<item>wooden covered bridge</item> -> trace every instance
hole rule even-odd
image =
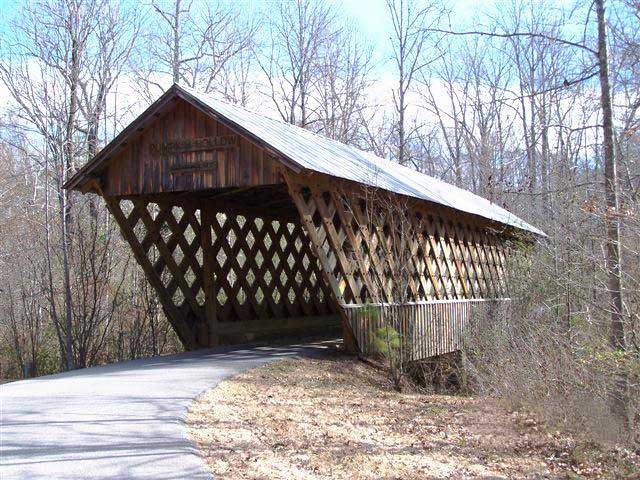
[[[507,252],[504,241],[516,235],[544,235],[541,231],[481,197],[389,161],[291,125],[268,118],[175,84],[67,182],[66,188],[102,195],[151,285],[157,293],[167,317],[187,350],[295,331],[315,331],[342,325],[346,343],[365,350],[372,329],[371,308],[394,308],[404,319],[420,347],[417,355],[423,357],[455,350],[473,311],[505,296],[504,271]]]

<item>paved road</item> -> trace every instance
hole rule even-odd
[[[194,398],[226,377],[283,357],[318,354],[327,348],[319,345],[278,347],[248,347],[237,349],[219,349],[133,361],[0,385],[0,479],[53,479],[117,478],[190,479],[211,478],[206,467],[187,437],[183,422],[188,407]]]

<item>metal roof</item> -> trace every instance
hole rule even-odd
[[[360,149],[335,141],[288,123],[270,118],[185,87],[178,88],[213,111],[217,115],[249,132],[302,168],[401,194],[422,199],[461,211],[544,236],[544,232],[528,223],[496,204],[468,191]]]
[[[435,203],[546,237],[543,232],[498,205],[468,191],[378,156],[327,138],[304,129],[248,110],[240,106],[231,104],[186,87],[175,84],[79,171],[65,184],[65,188],[75,188],[81,183],[83,178],[95,170],[121,145],[171,98],[178,96],[219,118],[249,137],[269,147],[279,155],[284,163],[295,170],[306,169]]]

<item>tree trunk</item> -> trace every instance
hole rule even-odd
[[[598,59],[604,134],[603,135],[604,157],[605,193],[606,257],[608,280],[608,288],[611,299],[611,334],[610,339],[612,347],[618,351],[624,351],[626,347],[624,334],[623,303],[621,281],[621,272],[620,223],[618,215],[619,207],[617,173],[615,153],[611,91],[609,80],[605,10],[604,0],[596,0],[596,5],[598,28]],[[627,378],[622,374],[618,374],[615,381],[616,387],[613,398],[613,410],[626,424],[626,406],[625,402],[627,386]]]
[[[399,71],[398,100],[398,112],[399,116],[398,121],[398,161],[401,165],[405,164],[405,103],[405,90],[406,92],[405,78],[404,63],[406,58],[406,54],[404,46],[404,38],[400,37],[400,41],[399,50],[400,54]]]
[[[173,82],[178,83],[180,79],[180,12],[180,8],[181,0],[176,0],[175,7],[175,16],[173,34],[174,35],[173,42],[173,55],[172,64]]]
[[[61,164],[60,178],[58,184],[58,192],[60,200],[62,257],[63,261],[63,275],[65,306],[65,347],[66,369],[71,370],[75,369],[73,346],[73,311],[69,253],[71,241],[71,234],[70,229],[73,223],[72,208],[68,193],[63,187],[68,175],[73,175],[75,168],[75,159],[74,136],[78,106],[79,66],[79,48],[78,41],[75,37],[76,33],[78,11],[72,11],[71,16],[71,25],[69,33],[72,38],[71,66],[69,90],[70,89],[69,111],[67,117],[64,150],[64,158]]]

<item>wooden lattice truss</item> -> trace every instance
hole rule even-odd
[[[234,333],[239,329],[249,328],[266,319],[279,319],[328,315],[333,312],[329,299],[330,293],[322,279],[318,264],[306,235],[299,222],[270,219],[254,215],[223,212],[205,202],[198,203],[117,199],[107,198],[107,204],[147,278],[155,290],[169,320],[187,349],[219,344],[219,335]]]
[[[485,298],[500,298],[505,292],[506,244],[504,234],[488,226],[447,212],[443,208],[430,207],[415,201],[399,200],[397,196],[341,181],[331,180],[321,176],[310,179],[288,175],[287,180],[290,192],[317,255],[336,296],[341,304],[360,304],[375,301],[390,302]],[[400,276],[407,277],[408,292],[399,292],[395,284]],[[407,252],[398,252],[398,244],[406,248]],[[408,236],[401,243],[398,234]],[[398,265],[398,260],[404,260],[404,265]]]
[[[403,273],[410,272],[407,292],[398,293],[394,283],[399,275],[398,257],[392,254],[394,229],[372,221],[371,213],[375,208],[364,188],[319,174],[303,175],[282,171],[283,189],[288,192],[288,205],[280,204],[274,212],[236,209],[209,197],[183,196],[134,197],[128,198],[105,197],[108,206],[150,283],[157,293],[166,315],[187,349],[217,345],[225,336],[251,329],[260,330],[299,318],[325,318],[332,313],[341,315],[347,343],[352,341],[342,305],[380,301],[389,302],[443,299],[496,298],[504,294],[505,247],[500,234],[481,224],[464,221],[442,209],[434,209],[414,202],[406,207],[406,217],[412,226]],[[384,202],[384,196],[378,196],[376,202]]]

